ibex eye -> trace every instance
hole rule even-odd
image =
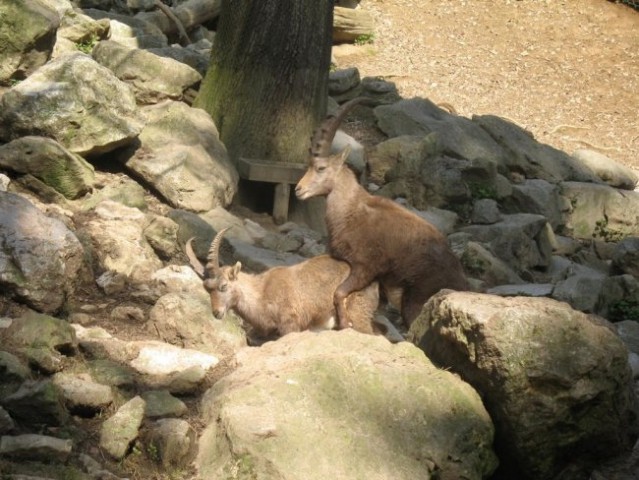
[[[326,170],[327,167],[325,166],[319,166],[315,168],[317,172],[322,172]]]
[[[223,292],[225,292],[227,289],[227,285],[225,284],[218,286],[218,291]]]

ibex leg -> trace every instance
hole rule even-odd
[[[346,311],[345,299],[353,292],[358,291],[363,289],[372,283],[375,279],[368,278],[361,275],[360,271],[356,270],[351,267],[351,272],[347,278],[338,286],[334,294],[334,304],[338,318],[337,327],[339,329],[350,328],[352,326],[348,320],[348,315]]]

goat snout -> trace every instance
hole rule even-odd
[[[213,313],[216,319],[221,320],[225,315],[225,309],[213,309]]]
[[[304,192],[304,188],[299,184],[298,184],[295,189],[295,193],[297,197],[298,198],[303,200]]]

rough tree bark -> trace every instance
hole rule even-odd
[[[279,162],[303,163],[306,159],[311,133],[326,113],[328,75],[330,64],[331,34],[333,15],[333,0],[223,0],[221,13],[210,65],[194,104],[210,113],[232,158],[246,157]]]

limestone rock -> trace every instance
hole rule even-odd
[[[219,205],[227,207],[236,192],[239,176],[230,161],[224,145],[220,142],[217,130],[210,116],[203,110],[190,107],[184,103],[168,101],[160,104],[144,108],[143,111],[148,123],[140,135],[140,148],[125,151],[122,158],[128,168],[149,183],[173,207],[196,212],[208,211]]]
[[[60,22],[60,18],[57,12],[39,0],[25,0],[21,1],[9,1],[0,3],[0,16],[3,20],[0,24],[0,44],[2,48],[0,52],[0,85],[7,85],[11,79],[22,79],[28,76],[47,61],[51,55],[55,42],[55,34]]]
[[[572,154],[573,158],[582,163],[592,170],[604,182],[610,186],[628,190],[633,190],[639,181],[639,179],[633,170],[623,165],[596,151],[585,149],[579,149]]]
[[[21,299],[34,308],[43,312],[54,312],[60,309],[82,279],[85,268],[83,248],[76,236],[59,220],[45,216],[27,200],[15,194],[0,192],[0,283],[4,292]],[[20,218],[20,222],[16,222],[15,218]]]
[[[150,443],[154,448],[151,449],[157,452],[160,462],[166,467],[183,467],[189,464],[194,458],[196,451],[196,435],[194,429],[184,420],[171,418],[158,420],[151,428],[150,437]]]
[[[492,425],[477,394],[455,376],[445,371],[436,369],[424,355],[408,343],[390,344],[387,340],[347,330],[337,331],[293,333],[255,349],[244,349],[238,357],[238,368],[216,383],[203,398],[202,409],[207,426],[200,440],[197,462],[201,478],[221,478],[240,468],[247,477],[301,479],[351,478],[386,479],[447,478],[477,480],[488,477],[495,467],[496,460],[491,450]]]
[[[507,298],[475,293],[442,291],[427,302],[421,315],[411,326],[409,338],[421,347],[436,364],[443,368],[451,369],[476,388],[481,395],[496,427],[496,449],[503,466],[501,472],[506,478],[551,479],[569,465],[583,466],[611,456],[631,445],[637,435],[636,399],[632,390],[628,351],[609,324],[601,319],[571,309],[567,304],[544,298],[513,297]]]
[[[52,61],[40,68],[25,80],[4,94],[0,99],[0,139],[7,141],[27,135],[37,135],[53,138],[69,150],[82,156],[102,154],[132,142],[142,130],[143,122],[138,114],[135,98],[129,86],[119,80],[107,69],[85,54],[75,53]]]
[[[112,457],[116,460],[120,460],[124,458],[128,450],[130,445],[138,436],[138,431],[144,417],[145,402],[141,397],[136,396],[118,409],[116,413],[105,421],[102,425],[100,435],[100,446]]]
[[[121,80],[132,86],[138,103],[143,104],[154,104],[166,99],[183,100],[185,91],[193,87],[202,80],[202,76],[194,69],[184,64],[170,58],[161,57],[145,50],[128,48],[114,41],[105,40],[98,43],[91,54],[100,64],[108,68]]]
[[[54,140],[41,137],[27,136],[12,141],[5,145],[0,146],[0,168],[5,168],[21,174],[30,174],[41,180],[69,199],[74,199],[89,191],[95,182],[94,167],[78,155],[70,152]]]

